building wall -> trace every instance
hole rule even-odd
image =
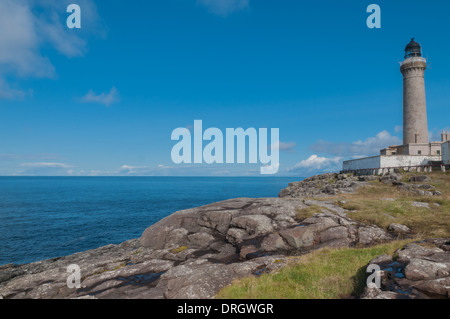
[[[428,156],[430,155],[434,156],[435,155],[439,156],[441,151],[441,142],[430,142],[432,143],[412,144],[402,145],[397,147],[397,151],[395,155],[424,155]],[[391,154],[384,154],[386,155],[390,155]]]
[[[398,155],[399,153],[399,146],[391,146],[384,149],[380,150],[380,155]]]
[[[380,156],[372,156],[374,157],[370,157],[352,160],[346,161],[343,162],[343,170],[345,171],[352,170],[371,169],[375,169],[380,167]]]
[[[442,156],[442,160],[445,165],[450,165],[450,142],[446,142],[441,145]]]
[[[345,161],[343,164],[343,171],[350,171],[359,170],[374,169],[391,168],[412,167],[429,165],[430,161],[442,161],[442,156],[412,155],[381,155],[377,156],[353,160]]]
[[[431,144],[430,142],[430,147],[431,155],[440,155],[442,154],[441,145],[443,143],[439,142],[432,142]]]
[[[421,166],[428,165],[430,161],[441,161],[442,157],[440,156],[413,155],[395,155],[391,156],[381,156],[380,161],[380,168],[402,167]]]
[[[410,154],[409,145],[402,145],[397,148],[397,154],[395,155],[408,155]]]
[[[430,146],[428,143],[426,144],[409,144],[409,155],[431,155]]]
[[[424,144],[428,143],[428,133],[427,116],[426,103],[425,86],[424,73],[427,67],[426,59],[415,57],[404,60],[401,66],[401,71],[403,75],[403,144],[419,143]]]

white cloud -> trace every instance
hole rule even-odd
[[[293,151],[294,153],[294,148],[296,145],[296,143],[294,142],[281,142],[281,141],[271,145],[270,149],[273,150],[280,150],[292,153]]]
[[[40,50],[41,39],[37,32],[37,27],[40,23],[36,16],[33,15],[31,5],[25,1],[2,0],[0,3],[0,46],[3,50],[0,50],[0,74],[11,73],[21,76],[33,76],[42,77],[52,75],[54,71],[53,67],[47,59],[41,55]]]
[[[153,166],[142,166],[122,165],[119,169],[113,170],[91,170],[87,175],[96,176],[243,176],[247,175],[248,169],[240,167],[239,165],[234,166],[234,169],[227,165],[215,164],[193,165],[195,164],[176,165],[172,166],[161,164]],[[260,164],[253,164],[254,170],[251,175],[260,175]]]
[[[50,162],[38,162],[34,163],[23,163],[19,165],[25,169],[18,171],[15,175],[39,176],[62,176],[67,175],[67,170],[73,168],[73,166],[64,163]]]
[[[0,152],[0,161],[31,161],[35,160],[46,161],[57,160],[61,160],[62,156],[57,154],[48,154],[44,153],[38,154],[10,154],[12,153],[6,154],[1,154]]]
[[[206,7],[211,13],[222,16],[226,16],[232,13],[245,9],[249,8],[249,0],[197,0],[197,4]]]
[[[123,174],[128,175],[139,175],[148,173],[149,169],[147,166],[136,166],[124,165],[119,169],[118,174],[121,175]]]
[[[388,131],[382,131],[375,136],[368,138],[364,141],[359,140],[351,143],[345,142],[340,142],[336,143],[320,140],[309,147],[311,150],[317,153],[323,154],[327,154],[335,156],[352,157],[360,157],[378,155],[380,150],[392,145],[399,145],[403,142],[396,136],[392,136]]]
[[[302,161],[295,165],[291,168],[288,169],[288,171],[294,171],[302,169],[306,169],[307,171],[320,170],[334,170],[338,165],[342,159],[341,157],[336,157],[330,158],[324,157],[320,157],[316,155],[312,155],[307,159]]]
[[[0,89],[0,99],[12,99],[23,98],[24,94],[21,90],[13,90],[5,82],[6,77],[25,78],[33,77],[40,78],[53,78],[56,74],[55,68],[47,57],[46,50],[50,48],[67,57],[83,56],[87,50],[87,43],[86,39],[88,34],[102,34],[105,29],[97,13],[96,6],[93,0],[78,0],[77,2],[82,8],[82,20],[84,24],[90,26],[85,32],[83,28],[74,32],[65,26],[67,16],[66,7],[72,1],[66,0],[0,0],[0,80],[2,81]]]
[[[0,79],[0,100],[5,99],[10,100],[23,99],[26,95],[25,91],[15,89],[11,87],[8,83],[1,78]]]
[[[110,106],[111,104],[116,103],[120,101],[119,93],[117,89],[114,87],[112,87],[109,93],[104,93],[98,94],[94,93],[91,89],[84,97],[81,98],[82,102],[88,103],[90,102],[102,104],[106,106]]]
[[[403,128],[404,127],[400,125],[396,125],[394,128],[394,131],[397,133],[402,132]]]
[[[74,166],[63,163],[55,163],[41,162],[39,163],[22,163],[21,166],[23,167],[42,168],[71,168]]]

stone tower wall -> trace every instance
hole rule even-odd
[[[403,144],[420,143],[429,143],[428,132],[427,117],[424,74],[427,66],[425,59],[410,58],[404,61],[401,67],[401,71],[403,75],[403,79],[404,83],[403,88]]]

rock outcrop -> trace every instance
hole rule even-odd
[[[288,187],[280,191],[279,198],[288,197],[292,198],[315,197],[328,197],[348,193],[352,193],[362,186],[367,186],[369,182],[377,180],[382,183],[394,186],[400,190],[421,196],[438,196],[442,195],[433,185],[424,183],[432,182],[428,175],[411,176],[407,182],[402,182],[403,174],[392,172],[379,177],[374,175],[358,176],[351,174],[328,173],[310,177],[298,182],[289,183]]]
[[[379,178],[379,181],[385,184],[390,184],[398,188],[398,190],[414,194],[420,196],[442,196],[441,192],[437,191],[433,185],[429,184],[423,184],[425,181],[426,183],[431,182],[430,176],[424,175],[413,176],[408,179],[408,182],[402,182],[403,176],[398,173],[390,173]]]
[[[383,255],[372,260],[369,264],[374,264],[379,266],[381,270],[381,287],[366,288],[364,293],[361,297],[364,299],[415,299],[446,298],[450,298],[450,238],[443,238],[441,239],[429,239],[422,241],[409,244],[399,250],[394,254],[395,258],[391,256]]]
[[[326,173],[324,174],[318,175],[307,178],[302,181],[298,182],[289,183],[288,187],[284,189],[279,193],[279,197],[289,197],[293,198],[306,197],[322,197],[333,196],[344,193],[352,193],[360,187],[367,184],[366,182],[374,179],[368,178],[358,177],[351,174]]]
[[[0,295],[4,298],[212,298],[221,289],[237,278],[273,271],[283,266],[287,256],[303,254],[322,247],[345,247],[357,245],[370,245],[391,240],[392,235],[377,226],[360,224],[347,217],[346,211],[331,201],[327,201],[275,198],[238,198],[177,212],[167,217],[146,229],[141,238],[128,241],[118,245],[110,245],[85,252],[25,265],[5,265],[0,268]],[[81,287],[73,290],[67,287],[67,266],[77,263],[81,272]],[[322,212],[305,219],[298,219],[297,212],[312,205],[323,207]]]
[[[11,264],[0,266],[0,298],[18,299],[23,298],[115,298],[119,299],[212,298],[235,279],[278,270],[285,265],[289,256],[301,255],[320,248],[364,247],[393,240],[412,231],[407,226],[393,223],[386,230],[374,225],[366,225],[349,218],[346,210],[338,205],[333,195],[351,192],[376,180],[409,191],[427,191],[436,196],[433,186],[419,183],[428,182],[427,178],[422,177],[413,179],[408,183],[402,182],[401,175],[394,173],[382,177],[368,176],[356,176],[349,174],[325,174],[308,178],[301,182],[293,183],[279,193],[279,198],[237,198],[176,212],[147,228],[139,239],[133,239],[118,245],[110,245],[68,256],[22,265]],[[370,262],[380,266],[383,271],[382,288],[366,289],[362,298],[425,298],[437,296],[449,297],[450,278],[449,239],[436,240],[408,245],[397,253],[398,257],[381,256]],[[80,287],[70,288],[68,282],[72,275],[67,269],[69,265],[78,265],[80,270]]]

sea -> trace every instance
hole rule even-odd
[[[145,229],[167,216],[177,211],[238,197],[277,197],[280,190],[288,186],[288,183],[303,179],[292,177],[0,177],[0,265],[11,263],[22,264],[63,256],[111,244],[118,244],[130,239],[139,238]]]

